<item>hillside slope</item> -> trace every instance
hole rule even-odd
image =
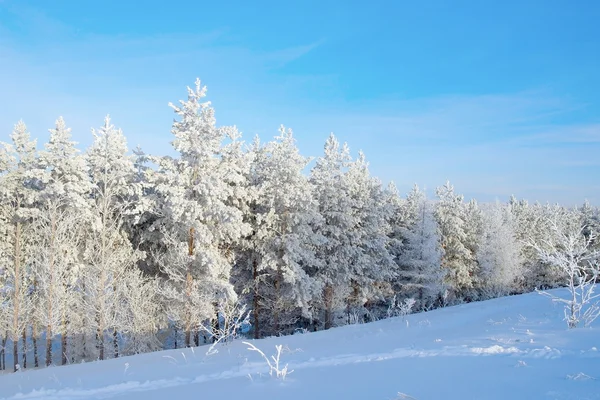
[[[206,348],[172,350],[106,361],[0,375],[0,399],[74,399],[97,398],[146,399],[234,399],[255,400],[278,399],[366,399],[371,400],[420,399],[600,399],[600,334],[598,322],[591,328],[566,329],[561,308],[540,295],[528,294],[463,305],[368,324],[347,326],[327,331],[266,339],[251,342],[270,356],[275,353],[275,346],[281,344],[284,348],[281,358],[291,371],[284,380],[269,376],[269,368],[258,353],[249,351],[241,341],[219,348],[219,354],[205,357]]]

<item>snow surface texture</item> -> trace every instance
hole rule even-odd
[[[249,341],[269,357],[276,355],[276,345],[283,345],[279,368],[288,367],[285,380],[269,374],[269,367],[261,355],[240,341],[218,348],[218,354],[206,356],[207,347],[172,350],[85,364],[56,367],[0,375],[0,399],[82,399],[86,398],[157,399],[179,399],[208,398],[253,400],[276,399],[364,399],[373,400],[418,399],[600,399],[600,333],[595,322],[592,327],[566,330],[561,307],[536,293],[463,305],[366,324],[345,326],[327,331]],[[566,295],[566,290],[556,290],[555,294]]]

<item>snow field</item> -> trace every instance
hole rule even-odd
[[[366,324],[345,326],[326,331],[248,341],[269,356],[276,355],[276,345],[282,345],[281,366],[288,365],[288,374],[284,379],[269,375],[269,367],[260,354],[248,350],[248,346],[240,341],[218,348],[219,354],[205,356],[207,347],[172,350],[98,362],[4,374],[0,376],[0,399],[62,399],[113,398],[132,399],[197,398],[290,399],[446,399],[600,399],[600,335],[595,326],[566,330],[561,307],[535,293],[468,304]],[[561,295],[564,290],[553,291]]]

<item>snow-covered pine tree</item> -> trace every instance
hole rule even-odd
[[[519,249],[519,257],[521,261],[521,268],[523,276],[519,286],[517,288],[517,292],[525,292],[533,289],[536,285],[529,281],[530,272],[538,257],[537,253],[534,248],[528,245],[532,238],[532,232],[536,230],[537,223],[533,213],[529,204],[525,199],[519,200],[512,194],[506,207],[511,220],[513,221],[513,230],[516,241],[520,244]]]
[[[406,200],[401,197],[395,184],[392,180],[385,190],[386,202],[389,212],[389,218],[388,222],[390,229],[388,236],[389,240],[388,245],[388,251],[393,260],[396,261],[402,252],[403,233],[405,227],[403,211],[406,206]]]
[[[465,206],[464,222],[465,240],[465,245],[470,255],[470,261],[469,268],[472,278],[472,288],[464,291],[465,299],[471,301],[480,299],[482,295],[481,290],[482,282],[480,282],[480,268],[477,256],[483,235],[483,215],[478,203],[475,199],[471,199]]]
[[[468,246],[468,236],[466,222],[466,207],[463,201],[463,196],[455,194],[453,186],[448,182],[435,190],[439,200],[436,206],[435,215],[439,230],[443,252],[442,261],[442,267],[447,269],[446,281],[453,295],[459,297],[464,296],[467,290],[473,287],[476,270],[475,256]]]
[[[315,187],[315,193],[319,206],[319,211],[326,222],[319,227],[319,232],[327,241],[318,248],[318,257],[324,264],[316,270],[315,275],[323,284],[322,308],[324,312],[324,323],[325,329],[332,327],[345,309],[348,320],[355,315],[368,312],[363,306],[374,305],[391,293],[390,280],[393,275],[394,265],[388,249],[392,208],[380,182],[370,176],[364,155],[361,151],[357,160],[352,162],[347,145],[340,146],[336,138],[331,134],[325,145],[325,152],[311,172],[311,181]]]
[[[585,200],[584,204],[578,208],[580,216],[584,236],[587,238],[595,236],[595,240],[589,244],[590,248],[595,249],[600,249],[600,241],[598,237],[600,233],[600,212],[598,208],[590,205],[589,201]]]
[[[12,144],[3,143],[0,152],[0,203],[1,211],[0,220],[1,230],[4,234],[0,250],[1,264],[5,266],[4,277],[4,289],[8,294],[6,299],[9,323],[8,332],[13,348],[13,362],[15,371],[19,368],[18,347],[19,339],[23,337],[23,363],[22,367],[26,367],[27,344],[26,339],[27,328],[31,318],[31,307],[34,294],[31,290],[32,278],[30,267],[31,245],[30,224],[36,213],[35,204],[38,192],[39,171],[36,167],[36,141],[31,139],[24,122],[18,122],[11,135]]]
[[[414,298],[417,302],[414,308],[424,310],[431,308],[445,290],[444,280],[446,271],[440,267],[442,253],[438,228],[435,220],[433,203],[427,201],[424,191],[423,193],[416,184],[403,202],[399,211],[400,217],[396,222],[397,235],[401,243],[400,250],[395,258],[398,268],[398,276],[395,280],[395,289],[399,300],[407,298]]]
[[[389,221],[393,210],[387,202],[387,196],[380,180],[371,176],[369,170],[369,165],[363,152],[359,151],[357,159],[350,163],[346,177],[348,181],[353,214],[358,224],[355,228],[358,238],[359,257],[355,260],[353,275],[351,279],[351,292],[347,300],[347,310],[349,317],[351,312],[364,312],[367,319],[376,306],[384,304],[394,295],[390,284],[395,276],[395,264],[388,250],[390,228]]]
[[[350,279],[353,272],[353,260],[358,257],[358,249],[354,240],[357,223],[353,214],[348,182],[346,175],[351,158],[347,144],[341,146],[335,136],[331,133],[325,144],[323,156],[317,159],[315,167],[311,170],[310,181],[313,186],[319,212],[324,220],[317,231],[326,241],[317,248],[317,257],[322,263],[315,273],[315,277],[320,281],[323,286],[322,300],[320,304],[323,311],[324,328],[329,329],[334,325],[336,317],[340,316],[345,305],[344,301],[349,291]]]
[[[148,229],[153,236],[155,252],[155,263],[162,276],[161,290],[167,312],[175,328],[183,330],[185,347],[191,346],[193,333],[197,343],[200,324],[207,320],[218,323],[216,315],[218,302],[224,299],[234,299],[236,295],[230,282],[230,277],[233,254],[228,248],[249,232],[249,226],[244,222],[242,213],[232,201],[240,187],[234,183],[238,178],[230,174],[237,173],[231,167],[229,158],[225,154],[223,144],[225,140],[236,140],[238,135],[235,127],[217,128],[213,110],[209,102],[201,103],[207,91],[197,79],[194,89],[188,88],[188,99],[177,105],[170,104],[179,119],[174,122],[171,131],[175,138],[172,143],[174,148],[179,154],[179,158],[156,157],[152,160],[158,165],[158,170],[149,177],[153,187],[154,211],[156,218]]]
[[[247,264],[252,268],[254,319],[255,337],[267,333],[277,334],[290,331],[301,317],[307,320],[312,320],[312,301],[320,292],[318,283],[309,275],[319,266],[315,254],[316,246],[321,242],[320,236],[314,232],[321,222],[310,184],[303,171],[310,160],[300,155],[291,131],[282,126],[276,139],[262,147],[256,143],[251,175],[256,197],[249,210],[253,213],[252,217],[254,234],[249,238]]]
[[[490,298],[504,296],[519,290],[523,276],[521,255],[523,243],[518,240],[515,231],[515,219],[508,207],[497,202],[483,207],[482,220],[482,235],[476,253],[479,266],[478,283],[478,288],[483,298]]]
[[[124,227],[133,246],[144,252],[144,256],[138,262],[138,267],[147,277],[154,277],[160,274],[152,260],[152,253],[157,251],[156,245],[159,241],[159,237],[158,233],[150,229],[158,217],[154,212],[153,207],[154,188],[152,183],[149,178],[153,171],[150,165],[151,157],[144,152],[139,145],[133,150],[134,160],[134,172],[131,183],[133,190],[133,195],[130,199],[133,209],[131,212],[124,216]]]

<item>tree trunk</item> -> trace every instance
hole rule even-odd
[[[39,333],[37,327],[37,323],[34,322],[32,328],[32,339],[34,355],[34,367],[37,368],[39,367],[38,345],[38,337]]]
[[[354,307],[355,310],[358,305],[359,291],[359,287],[358,283],[354,280],[352,280],[351,283],[352,290],[352,294],[347,298],[347,318],[348,318],[347,322],[349,325],[352,321],[351,320],[351,311]],[[357,317],[358,319],[358,314]],[[355,321],[358,322],[360,321]]]
[[[253,284],[254,289],[253,298],[253,327],[254,339],[260,339],[259,310],[259,302],[258,279],[258,263],[255,256],[253,258],[252,264]]]
[[[102,328],[103,326],[102,318],[99,312],[97,316],[97,321],[96,342],[96,346],[98,350],[99,354],[99,360],[104,360],[104,333]]]
[[[2,369],[5,370],[7,369],[6,362],[6,347],[8,336],[8,331],[6,331],[4,337],[3,335],[1,346],[2,344],[2,350],[0,353],[0,362],[2,365]]]
[[[325,307],[325,324],[324,329],[330,329],[333,324],[333,286],[329,283],[325,286],[323,294]]]
[[[20,304],[20,290],[21,273],[20,269],[21,257],[21,226],[20,222],[16,222],[15,227],[14,259],[14,281],[13,304],[13,316],[11,338],[13,342],[13,357],[14,371],[18,371],[18,340]]]
[[[195,347],[198,347],[200,344],[200,332],[199,328],[195,328],[194,333],[194,343]]]
[[[2,343],[0,343],[0,371],[4,371],[6,368],[6,340],[8,336],[8,332],[6,332],[6,335],[2,337]]]
[[[114,358],[118,358],[119,356],[119,350],[118,337],[118,333],[116,329],[113,329],[113,342],[114,354]]]
[[[189,315],[188,318],[187,316],[188,320],[187,319],[185,329],[184,345],[187,349],[187,347],[191,347],[191,332],[189,320]]]
[[[192,258],[194,254],[195,247],[194,240],[194,236],[195,230],[192,226],[189,230],[188,243],[188,255],[190,258],[190,263],[188,264],[188,268],[186,276],[186,298],[187,302],[186,306],[185,327],[185,347],[191,347],[191,332],[192,328],[191,305],[191,299],[193,283],[192,268]]]
[[[212,341],[213,343],[219,340],[219,333],[220,327],[218,309],[218,304],[215,302],[213,305],[215,309],[215,318],[213,318],[211,322],[212,328]]]
[[[22,357],[22,367],[23,369],[27,368],[27,335],[26,328],[24,328],[22,332],[22,341],[23,339],[22,346],[22,352],[23,350]]]
[[[274,285],[275,289],[275,302],[273,310],[273,314],[274,330],[275,334],[280,334],[280,306],[279,304],[281,296],[280,292],[281,276],[281,269],[279,265],[276,272]]]
[[[66,365],[68,360],[67,359],[67,345],[68,341],[67,330],[67,322],[64,316],[63,315],[62,325],[61,330],[62,328],[61,337],[61,365]],[[51,354],[52,351],[51,348],[46,350]],[[51,343],[50,341],[50,345],[51,347]]]
[[[52,212],[50,244],[49,243],[50,250],[50,255],[48,265],[50,276],[50,282],[47,289],[48,292],[47,297],[47,307],[46,314],[47,312],[48,323],[46,327],[46,357],[45,362],[46,366],[50,366],[52,363],[52,350],[53,328],[52,324],[54,311],[53,308],[53,295],[55,272],[55,258],[56,218],[56,214]]]
[[[8,336],[8,332],[6,332],[2,339],[1,345],[0,356],[0,370],[6,370],[6,345]]]
[[[49,324],[46,328],[46,346],[45,365],[49,367],[52,363],[52,328]]]
[[[16,372],[19,370],[18,355],[18,340],[13,340],[13,356],[14,372]]]

